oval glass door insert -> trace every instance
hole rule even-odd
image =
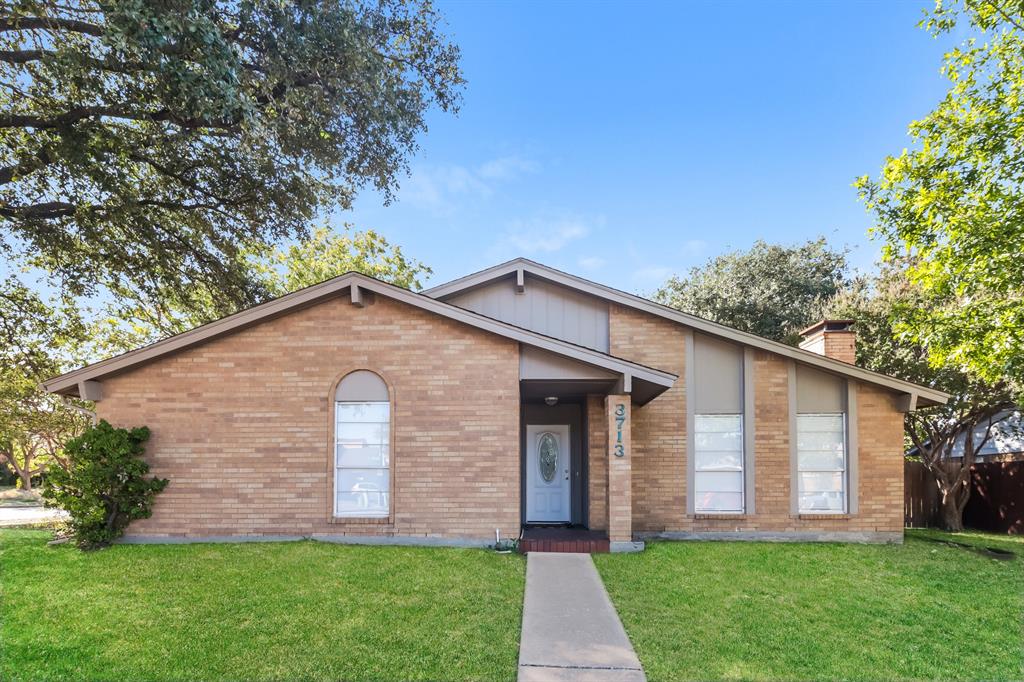
[[[557,440],[554,434],[550,432],[545,432],[540,437],[538,445],[539,458],[539,467],[541,476],[544,481],[549,483],[553,481],[556,474],[558,463],[558,445]]]

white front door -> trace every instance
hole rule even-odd
[[[570,522],[571,516],[569,425],[526,425],[526,522]]]

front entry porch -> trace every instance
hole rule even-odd
[[[561,526],[538,526],[528,525],[523,528],[519,551],[524,554],[531,552],[586,553],[606,553],[610,551],[610,542],[606,532],[579,527]]]
[[[621,393],[622,387],[606,380],[602,385],[595,382],[521,381],[521,521],[520,552],[564,552],[585,553],[639,550],[643,543],[634,542],[631,529],[630,438],[631,395]]]

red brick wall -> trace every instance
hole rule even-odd
[[[633,411],[633,531],[638,533],[739,531],[779,533],[880,532],[898,533],[902,530],[903,478],[903,415],[896,410],[893,392],[859,383],[857,393],[859,463],[859,508],[856,514],[837,517],[802,517],[791,512],[791,488],[788,380],[790,359],[765,351],[754,352],[755,420],[755,515],[721,517],[686,514],[687,445],[686,441],[685,332],[683,326],[647,313],[613,305],[610,310],[611,354],[679,374],[680,378],[672,389],[645,406]]]
[[[154,474],[170,479],[170,485],[158,496],[153,517],[132,524],[128,535],[367,534],[492,538],[496,527],[506,536],[519,532],[519,437],[518,344],[379,296],[372,304],[360,309],[339,298],[292,313],[143,366],[104,382],[105,399],[97,404],[98,415],[120,426],[148,425],[153,433],[146,452]],[[393,398],[393,518],[384,520],[332,522],[331,426],[333,419],[333,388],[343,375],[360,367],[376,371],[389,383]]]

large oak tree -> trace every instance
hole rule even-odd
[[[172,290],[183,301],[195,290],[218,292],[214,304],[223,314],[267,296],[262,280],[250,276],[240,250],[305,234],[312,217],[334,207],[347,207],[359,188],[373,185],[389,199],[433,104],[446,111],[456,109],[461,85],[457,48],[441,33],[439,16],[427,0],[159,0],[104,0],[100,1],[28,0],[0,4],[0,248],[5,258],[29,263],[47,274],[63,296],[80,297],[103,291],[138,300],[155,300]]]
[[[768,338],[796,345],[800,339],[800,330],[818,319],[822,304],[840,291],[849,280],[846,251],[831,248],[823,237],[792,246],[756,241],[749,250],[729,252],[711,259],[701,266],[692,268],[685,276],[673,276],[655,294],[655,300],[694,315]]]

